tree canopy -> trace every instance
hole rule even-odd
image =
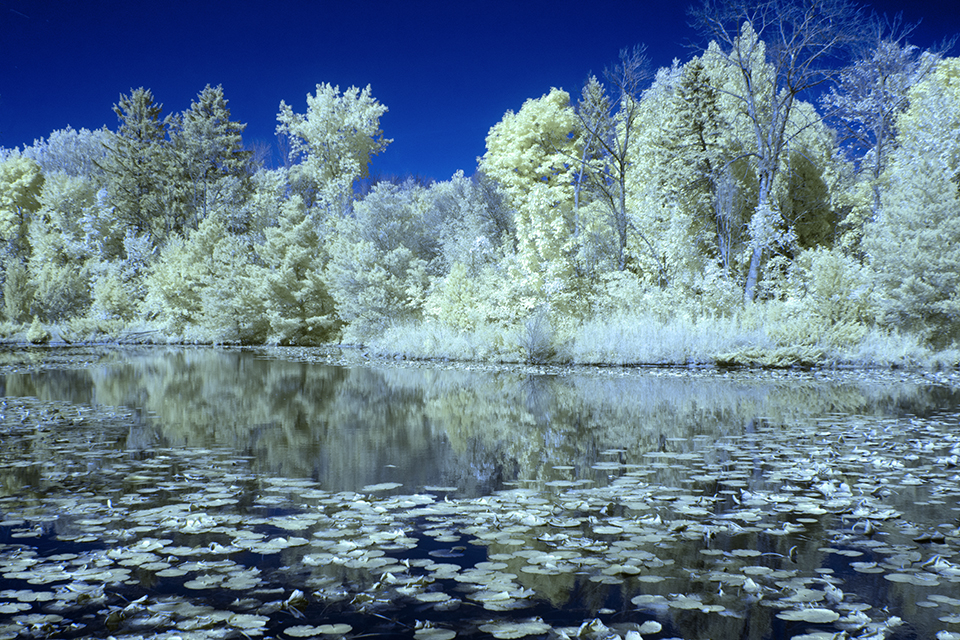
[[[610,68],[575,88],[543,87],[491,124],[475,174],[459,172],[449,179],[379,178],[369,168],[391,143],[379,124],[388,109],[366,88],[317,84],[302,113],[280,100],[276,131],[285,150],[282,167],[269,167],[243,140],[246,124],[234,120],[222,86],[205,86],[184,110],[166,115],[149,88],[130,89],[113,107],[116,129],[56,131],[23,150],[0,150],[0,240],[4,314],[10,331],[26,322],[58,323],[64,336],[162,335],[164,340],[295,345],[341,340],[361,343],[411,335],[412,354],[453,344],[463,356],[531,360],[598,357],[634,333],[655,323],[734,323],[754,344],[735,348],[780,362],[823,352],[824,345],[854,349],[870,335],[904,332],[941,347],[960,345],[960,147],[960,64],[942,49],[924,51],[909,43],[910,27],[878,22],[866,29],[859,8],[846,0],[703,0],[690,12],[705,41],[695,55],[654,71],[642,46],[626,47]],[[717,352],[716,361],[740,356]]]

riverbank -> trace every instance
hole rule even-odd
[[[772,305],[758,305],[733,317],[670,318],[640,313],[614,315],[578,322],[554,321],[545,314],[536,314],[520,325],[495,324],[454,327],[436,320],[389,324],[377,332],[358,333],[346,328],[339,343],[324,343],[328,346],[355,347],[365,356],[408,360],[603,366],[703,366],[785,368],[853,368],[943,371],[960,369],[960,348],[935,349],[920,336],[849,322],[828,322],[816,317],[800,318]],[[138,344],[240,346],[169,335],[147,322],[128,324],[116,321],[51,324],[35,322],[30,325],[0,324],[0,343],[69,346],[81,344]]]

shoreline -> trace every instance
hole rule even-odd
[[[0,359],[4,354],[53,353],[89,349],[121,352],[131,350],[213,350],[258,352],[268,357],[313,364],[323,364],[343,366],[400,367],[428,367],[491,371],[511,374],[560,376],[593,373],[603,376],[640,375],[659,372],[670,374],[765,375],[797,375],[862,374],[878,381],[885,379],[935,385],[951,388],[960,388],[960,367],[937,368],[844,364],[827,364],[780,366],[756,364],[674,363],[544,363],[455,360],[447,358],[419,358],[363,353],[363,345],[332,343],[314,346],[242,345],[179,343],[62,342],[38,344],[0,339]],[[55,362],[45,360],[41,362],[24,361],[7,363],[0,361],[0,373],[24,373],[20,367],[59,368]],[[65,363],[68,368],[95,366],[96,361],[84,362],[70,359]]]

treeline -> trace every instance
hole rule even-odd
[[[390,143],[378,126],[386,107],[365,90],[318,85],[302,115],[281,101],[278,131],[290,144],[285,168],[265,168],[242,142],[243,124],[232,121],[221,87],[206,87],[185,112],[164,116],[149,89],[133,90],[116,105],[117,131],[60,130],[22,150],[4,150],[0,164],[0,213],[5,331],[10,336],[32,322],[32,338],[116,339],[135,334],[166,341],[303,345],[342,340],[415,356],[594,362],[758,360],[764,357],[879,359],[857,351],[900,335],[936,348],[956,347],[960,329],[960,59],[912,47],[901,24],[874,22],[870,42],[846,37],[866,29],[851,4],[836,1],[815,13],[801,1],[769,0],[738,5],[705,3],[694,13],[711,42],[698,56],[652,73],[642,49],[626,50],[603,78],[590,77],[577,96],[555,88],[493,125],[476,173],[440,182],[369,180],[368,165]],[[652,325],[708,336],[706,345],[648,346],[681,339]],[[850,54],[850,66],[835,74],[818,64]]]

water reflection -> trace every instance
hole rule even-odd
[[[877,380],[868,374],[475,370],[468,367],[309,362],[310,352],[141,349],[37,352],[33,371],[5,372],[0,480],[0,614],[24,613],[0,637],[43,623],[63,631],[65,611],[81,623],[71,637],[156,626],[190,632],[203,624],[234,636],[265,626],[267,634],[300,637],[306,625],[349,623],[360,636],[377,624],[411,638],[420,619],[471,633],[524,620],[559,637],[611,637],[599,627],[589,634],[577,632],[581,624],[617,624],[621,637],[656,618],[664,628],[643,638],[790,637],[814,629],[857,637],[934,637],[939,630],[960,630],[960,529],[951,520],[960,500],[960,445],[953,393],[919,383]],[[891,633],[895,615],[907,618],[909,628]],[[497,637],[518,637],[504,626]],[[41,595],[28,585],[50,585]]]
[[[78,351],[87,366],[72,370],[64,350],[45,355],[67,363],[59,369],[7,374],[2,378],[6,395],[135,409],[140,416],[125,438],[125,448],[147,450],[159,447],[231,447],[254,458],[256,471],[290,477],[311,477],[328,490],[358,490],[373,483],[400,482],[412,491],[427,486],[456,486],[463,497],[487,494],[517,480],[609,479],[604,469],[593,469],[603,452],[616,449],[619,463],[641,463],[648,452],[691,452],[700,438],[710,442],[753,433],[757,423],[789,424],[844,415],[896,416],[926,414],[934,408],[957,405],[957,399],[942,389],[914,383],[879,383],[864,375],[757,374],[675,371],[599,371],[545,374],[412,366],[335,365],[293,361],[266,350],[161,349]]]

